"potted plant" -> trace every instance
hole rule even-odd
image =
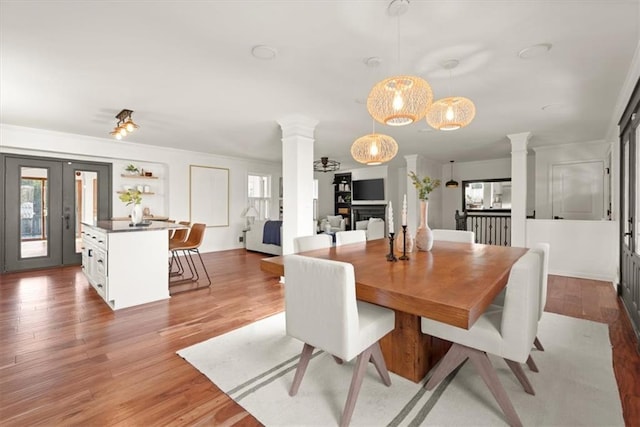
[[[130,164],[126,166],[125,170],[131,175],[136,175],[140,173],[139,169],[133,164]]]
[[[134,224],[138,224],[142,222],[143,218],[143,212],[140,204],[142,200],[141,192],[136,189],[130,189],[120,195],[119,198],[121,201],[126,203],[126,206],[133,205],[131,213],[131,222]]]
[[[415,243],[418,250],[428,251],[432,248],[433,242],[433,235],[431,230],[428,225],[428,195],[440,185],[441,181],[427,176],[420,178],[415,172],[411,171],[408,176],[411,178],[412,182],[418,193],[418,197],[420,200],[420,223],[416,235]]]

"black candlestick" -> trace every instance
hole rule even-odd
[[[403,252],[402,256],[399,257],[400,260],[409,260],[409,258],[406,254],[406,231],[407,227],[406,225],[402,225],[403,239]]]
[[[387,261],[395,262],[398,260],[394,253],[394,234],[396,233],[390,232],[389,235],[389,241],[390,251],[388,255],[387,253]]]

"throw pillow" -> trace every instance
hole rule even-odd
[[[369,218],[369,223],[379,222],[383,222],[383,219],[381,218]]]
[[[367,230],[369,221],[368,220],[364,220],[362,221],[357,221],[356,224],[356,230]]]

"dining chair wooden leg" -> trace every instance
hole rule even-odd
[[[297,394],[300,385],[313,352],[314,347],[306,343],[305,342],[298,364],[291,387],[289,393],[291,397]]]
[[[385,361],[378,341],[373,346],[371,357],[371,360],[376,368],[383,382],[387,386],[391,386],[391,381],[386,365]]]
[[[504,388],[500,382],[498,377],[486,353],[479,350],[463,346],[460,346],[465,348],[469,358],[491,392],[502,410],[507,419],[508,423],[512,426],[521,427],[522,423],[519,418]]]
[[[465,347],[454,342],[451,347],[435,368],[425,387],[427,390],[431,390],[444,379],[454,370],[464,362],[468,357],[465,351]]]
[[[504,359],[511,370],[519,381],[523,387],[526,393],[533,395],[535,395],[535,391],[532,386],[522,368],[521,364],[507,359]]]
[[[344,427],[348,426],[354,410],[356,401],[360,390],[373,348],[375,344],[366,349],[357,356],[356,366],[355,366],[349,391],[341,419],[340,426]]]
[[[539,340],[537,336],[536,337],[534,341],[534,345],[536,349],[540,351],[544,351],[544,348]]]
[[[539,372],[537,366],[531,356],[530,354],[526,362],[526,363],[530,370],[534,372]]]

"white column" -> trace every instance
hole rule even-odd
[[[507,135],[511,142],[511,181],[512,185],[511,196],[511,246],[518,247],[525,247],[526,243],[526,213],[527,191],[527,145],[531,135],[530,131],[529,132]]]
[[[418,207],[419,203],[417,191],[408,175],[411,171],[413,171],[420,175],[418,168],[419,155],[406,155],[405,159],[407,171],[407,176],[405,176],[407,195],[407,231],[411,236],[415,236],[419,223]]]
[[[277,121],[282,130],[283,188],[283,218],[282,251],[283,255],[293,253],[293,239],[298,236],[311,235],[315,233],[313,225],[313,165],[314,131],[318,121],[302,115],[289,115]]]

